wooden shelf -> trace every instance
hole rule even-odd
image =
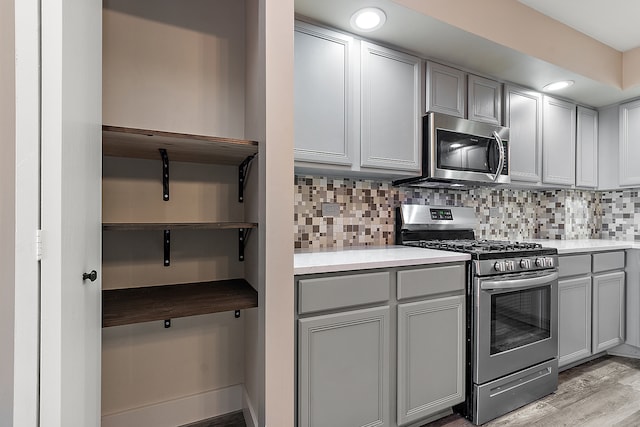
[[[238,222],[195,222],[173,223],[103,223],[103,231],[134,231],[177,230],[211,230],[234,229],[250,229],[258,227],[256,223]]]
[[[245,279],[231,279],[220,281],[121,289],[107,290],[102,291],[103,327],[107,327],[205,314],[258,307],[258,294]]]
[[[165,149],[170,161],[239,165],[247,158],[258,152],[258,143],[254,141],[208,136],[187,134],[103,125],[103,156],[128,157],[158,160],[160,159],[159,149]]]

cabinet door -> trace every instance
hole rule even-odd
[[[473,75],[468,75],[468,119],[498,125],[502,125],[502,84],[498,82],[477,76]]]
[[[578,106],[577,110],[576,149],[576,186],[595,188],[598,184],[598,115],[597,111]]]
[[[597,353],[611,348],[624,342],[625,312],[625,273],[621,271],[611,273],[595,275],[593,277],[593,353]]]
[[[640,100],[620,105],[619,112],[620,127],[619,132],[619,181],[620,185],[640,185],[640,168],[638,167],[637,160],[640,156],[640,143],[637,142],[640,138]]]
[[[298,397],[300,427],[312,426],[316,427],[335,426],[353,427],[360,426],[389,426],[389,307],[379,307],[301,319],[298,323],[299,344],[298,377],[299,384]]]
[[[512,181],[541,182],[542,174],[542,95],[537,92],[513,86],[505,86],[505,126],[510,128],[509,148],[510,152],[510,173]]]
[[[421,118],[420,105],[420,75],[421,59],[361,41],[361,74],[362,78],[361,95],[362,122],[361,133],[361,166],[416,172],[420,172],[420,150],[421,146],[420,131]]]
[[[398,367],[397,414],[398,424],[402,425],[415,421],[464,401],[465,331],[464,296],[450,297],[398,305]]]
[[[559,314],[558,319],[559,337],[559,366],[561,367],[587,357],[591,355],[592,330],[591,329],[592,291],[591,276],[585,276],[577,278],[558,281],[559,297]]]
[[[571,185],[575,184],[575,148],[576,108],[575,104],[545,96],[543,98],[543,182],[549,184]]]
[[[427,62],[426,83],[426,111],[438,112],[458,117],[465,118],[466,81],[464,72],[450,67],[431,62]]]
[[[352,69],[353,41],[352,37],[328,30],[319,28],[302,23],[296,23],[294,39],[295,44],[294,57],[294,155],[296,160],[343,165],[351,165],[353,161],[352,144],[353,137],[351,131],[355,126],[353,113],[353,74]]]

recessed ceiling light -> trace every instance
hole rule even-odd
[[[563,89],[573,85],[575,81],[571,80],[563,80],[565,81],[560,81],[551,83],[543,87],[544,92],[545,91],[555,91]]]
[[[364,8],[357,11],[351,16],[350,25],[355,29],[364,32],[368,32],[376,30],[383,26],[386,21],[386,16],[383,10],[376,8]]]

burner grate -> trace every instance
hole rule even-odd
[[[484,253],[482,252],[515,252],[519,251],[541,249],[542,245],[538,243],[485,240],[468,240],[463,239],[459,240],[424,240],[409,242],[405,242],[406,245],[423,247],[424,248],[445,250],[463,252]]]

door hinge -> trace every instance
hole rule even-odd
[[[42,259],[42,230],[38,229],[40,230],[36,230],[36,255],[37,261],[41,261]]]

